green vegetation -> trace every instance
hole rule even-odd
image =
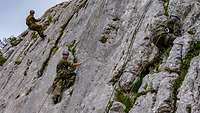
[[[109,113],[109,111],[111,108],[113,104],[113,101],[110,100],[108,103],[108,104],[105,111],[107,111],[104,113]]]
[[[108,39],[108,36],[107,38],[104,34],[99,41],[102,43],[106,43]]]
[[[15,63],[16,64],[18,65],[22,63],[21,62],[20,60],[16,60]]]
[[[37,78],[40,78],[43,74],[45,70],[52,55],[56,54],[55,53],[58,49],[58,47],[57,46],[53,46],[50,50],[50,52],[47,58],[43,63],[41,68],[40,69],[37,74],[38,74]]]
[[[16,66],[17,65],[21,64],[22,61],[18,58],[17,58],[15,62]]]
[[[175,88],[177,91],[180,86],[181,86],[184,79],[188,71],[188,69],[190,65],[190,63],[193,57],[194,58],[196,56],[198,56],[200,52],[200,41],[197,41],[197,42],[191,50],[190,50],[182,61],[181,65],[179,78],[175,81]]]
[[[143,76],[141,76],[137,78],[133,81],[131,88],[131,92],[136,93],[137,93],[142,83]]]
[[[38,33],[34,32],[32,34],[32,39],[36,39],[37,38],[37,34]]]
[[[169,47],[165,48],[160,48],[160,52],[158,57],[154,59],[154,60],[150,65],[150,69],[149,67],[150,74],[153,70],[153,72],[159,72],[160,70],[159,69],[161,62],[162,64],[163,59],[167,58],[169,55],[170,51],[172,47],[171,44]]]
[[[144,89],[146,91],[138,92],[138,91],[142,84],[143,79],[145,76],[145,75],[149,74],[149,73],[151,69],[158,70],[159,66],[162,61],[164,57],[166,57],[167,54],[168,56],[171,49],[171,46],[170,46],[166,48],[163,47],[160,51],[161,55],[152,62],[148,64],[144,65],[143,69],[142,69],[140,74],[139,72],[139,76],[132,82],[131,89],[128,91],[124,91],[123,89],[119,90],[120,89],[116,90],[116,95],[115,93],[116,100],[120,102],[126,106],[125,113],[128,113],[135,103],[135,102],[139,96],[145,95],[149,92],[155,92],[155,90],[147,84],[145,84]]]
[[[57,48],[58,44],[60,40],[64,34],[64,31],[67,26],[72,18],[73,18],[73,14],[72,16],[70,16],[66,23],[61,26],[61,31],[60,29],[59,35],[55,42],[54,46],[51,48]],[[40,78],[43,74],[47,66],[50,59],[53,54],[53,50],[55,49],[51,49],[49,54],[45,61],[43,62],[42,66],[38,72],[37,74],[38,74],[37,78]]]
[[[80,43],[75,40],[73,41],[68,45],[67,44],[68,51],[72,53],[74,56],[76,52],[76,50],[77,44]]]
[[[116,93],[115,96],[116,100],[120,102],[126,106],[125,111],[124,109],[125,113],[128,113],[134,104],[135,100],[135,99],[134,95],[132,98],[132,96],[127,94],[122,91],[123,90],[118,89],[117,91],[116,89]]]
[[[76,48],[79,42],[78,42],[75,40],[73,40],[68,46],[67,44],[68,51],[73,55],[74,61],[75,62],[77,62],[76,53]]]
[[[169,16],[168,11],[169,4],[169,0],[163,0],[164,13],[165,16]]]
[[[116,96],[115,94],[116,100],[120,102],[126,106],[125,113],[128,113],[135,103],[135,102],[139,96],[145,95],[149,92],[155,92],[155,90],[151,87],[147,85],[149,84],[145,84],[144,89],[146,91],[138,92],[138,91],[142,84],[143,79],[145,76],[146,75],[150,72],[150,69],[158,70],[159,66],[159,65],[162,61],[164,56],[165,58],[167,54],[168,56],[171,49],[171,46],[168,46],[170,47],[160,49],[160,53],[162,54],[151,63],[144,66],[143,69],[139,75],[133,82],[131,86],[131,87],[130,91],[116,90]]]
[[[141,95],[145,95],[149,92],[154,92],[156,91],[151,88],[148,87],[144,90],[146,91],[138,92],[134,92],[136,93],[130,92],[131,93],[126,93],[119,89],[116,89],[116,92],[115,97],[117,101],[122,103],[122,104],[126,106],[126,108],[124,110],[125,113],[128,113],[135,103],[138,97],[143,96]]]
[[[8,38],[9,43],[13,46],[17,46],[23,39],[16,37],[12,36]]]
[[[192,28],[191,27],[188,31],[189,34],[194,35],[196,33],[196,29]]]
[[[169,21],[170,22],[167,21],[157,27],[153,32],[155,32],[153,36],[154,37],[154,41],[153,42],[159,49],[159,56],[158,56],[151,62],[147,64],[143,65],[141,72],[139,73],[137,78],[132,82],[131,89],[128,91],[124,91],[123,89],[119,90],[116,91],[116,96],[115,94],[116,100],[120,102],[126,106],[125,112],[128,113],[134,104],[138,97],[145,95],[149,92],[155,92],[155,90],[147,84],[145,84],[144,89],[144,91],[140,92],[138,92],[138,91],[142,84],[143,79],[145,76],[145,75],[149,74],[151,70],[154,70],[159,71],[159,67],[162,62],[162,60],[168,56],[169,56],[170,51],[173,43],[173,40],[176,38],[169,39],[168,35],[172,36],[176,35],[174,34],[177,29],[173,29],[172,32],[168,32],[164,31],[167,30],[164,28],[175,28],[173,24],[167,24],[171,22]]]
[[[49,19],[47,21],[49,25],[53,20],[53,18],[50,14],[50,17],[49,15],[47,19]]]
[[[149,67],[152,65],[148,64],[150,65],[146,65],[144,69],[143,69],[139,75],[139,77],[134,80],[131,86],[131,87],[130,91],[126,91],[126,92],[122,90],[118,89],[116,91],[116,96],[115,94],[116,100],[120,102],[126,106],[125,113],[128,113],[135,103],[136,99],[141,96],[147,94],[147,93],[152,91],[152,89],[149,89],[147,84],[146,88],[147,87],[145,91],[141,92],[138,92],[138,91],[142,84],[142,81],[145,75],[147,75],[149,72]]]
[[[21,64],[22,60],[20,60],[20,57],[17,57],[16,61],[15,59],[15,64],[17,65]]]
[[[168,57],[172,47],[171,45],[167,48],[163,48],[163,52],[162,50],[163,56],[164,56]]]
[[[143,79],[145,76],[145,75],[149,74],[151,70],[154,70],[159,71],[158,69],[164,58],[168,57],[174,40],[177,36],[181,35],[180,28],[181,23],[180,22],[178,19],[176,20],[172,18],[171,18],[167,20],[158,25],[155,29],[152,30],[153,34],[152,33],[153,41],[154,45],[159,49],[159,56],[156,56],[153,61],[146,64],[143,64],[141,68],[140,73],[137,74],[137,78],[132,82],[130,90],[126,91],[122,90],[124,89],[116,90],[116,95],[115,93],[116,100],[120,102],[126,106],[125,112],[128,113],[129,111],[135,103],[135,102],[139,96],[145,95],[149,92],[151,92],[152,93],[156,91],[148,84],[145,84],[144,89],[144,91],[140,92],[138,91],[142,84]],[[188,61],[189,63],[191,59],[190,57],[194,58],[193,57],[200,53],[200,43],[195,46],[196,49],[192,50],[191,54],[187,55],[183,62],[182,69],[182,75],[184,75],[185,71],[187,71],[189,64],[188,66]],[[163,2],[165,13],[165,15],[168,16],[168,10],[169,0],[163,0],[164,4]],[[182,84],[179,82],[182,81],[183,76],[176,80],[177,87],[181,87],[178,85]],[[102,41],[106,42],[105,39]]]
[[[138,78],[136,78],[133,82],[131,86],[131,91],[129,92],[136,93],[137,93],[139,89],[142,84],[143,78],[146,77],[144,76],[148,74],[150,70],[149,69],[152,65],[153,64],[149,64],[145,66],[144,66],[141,72],[141,74],[140,72]]]
[[[148,87],[148,85],[147,82],[143,88],[146,90]]]
[[[54,55],[56,53],[59,48],[57,46],[52,48],[51,47],[52,55]]]
[[[3,65],[6,61],[7,59],[3,57],[2,53],[0,51],[0,66],[4,66]]]
[[[197,41],[193,48],[191,49],[183,59],[181,64],[179,76],[175,81],[174,84],[174,93],[173,91],[174,95],[174,99],[175,101],[174,106],[176,106],[176,103],[178,99],[177,96],[179,87],[180,88],[182,84],[182,83],[184,80],[189,68],[191,60],[196,56],[198,56],[200,53],[200,41]],[[190,107],[188,110],[191,111]]]

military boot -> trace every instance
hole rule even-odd
[[[60,95],[56,95],[52,97],[54,105],[55,104],[56,104],[60,102],[61,100],[61,96]]]

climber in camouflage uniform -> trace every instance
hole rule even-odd
[[[44,38],[46,35],[43,34],[44,28],[43,30],[43,26],[41,25],[36,24],[36,22],[39,22],[41,20],[39,19],[35,19],[34,15],[35,13],[35,11],[34,10],[30,10],[30,14],[26,19],[26,24],[30,30],[37,31],[41,38]]]
[[[153,28],[153,33],[152,35],[153,39],[153,43],[159,48],[166,47],[172,45],[175,38],[181,35],[182,30],[181,29],[181,22],[180,18],[174,15],[171,15],[167,20],[158,24],[154,30]]]
[[[76,75],[74,71],[75,71],[77,66],[80,66],[80,63],[70,63],[68,60],[69,52],[67,51],[63,51],[63,58],[59,63],[57,66],[57,71],[56,69],[57,75],[53,83],[52,88],[53,88],[52,95],[53,100],[54,104],[55,104],[61,101],[62,94],[64,89],[67,89],[71,87],[74,83],[75,79],[75,75]]]

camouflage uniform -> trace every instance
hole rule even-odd
[[[46,36],[43,34],[43,30],[44,30],[42,25],[39,25],[35,23],[41,21],[39,19],[35,19],[33,15],[29,15],[26,19],[26,24],[29,28],[30,30],[37,31],[41,38],[42,36],[42,38]]]
[[[52,86],[54,90],[53,90],[52,94],[53,96],[53,100],[55,104],[59,102],[60,102],[62,96],[63,90],[66,88],[67,89],[71,87],[74,83],[75,79],[75,74],[74,72],[76,68],[74,67],[72,63],[71,63],[66,60],[61,60],[57,66],[57,75],[53,83],[53,86]]]
[[[176,37],[181,35],[181,26],[180,19],[178,17],[174,16],[171,17],[167,20],[159,24],[158,25],[157,27],[153,29],[153,33],[152,35],[153,39],[153,43],[159,48],[167,47],[173,44],[173,42]]]

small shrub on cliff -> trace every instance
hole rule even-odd
[[[188,31],[189,34],[194,35],[196,33],[196,29],[194,28],[190,28]]]
[[[200,54],[200,41],[196,42],[193,48],[189,51],[185,57],[186,58],[183,58],[181,65],[180,76],[179,77],[175,82],[175,88],[178,89],[181,85],[187,73],[190,66],[190,63],[192,59]]]
[[[23,39],[12,36],[8,38],[9,43],[13,46],[17,46]]]
[[[169,0],[163,0],[164,13],[165,16],[169,16],[168,10],[169,4]]]
[[[48,22],[49,24],[53,21],[53,17],[52,16],[48,16]]]
[[[16,60],[15,63],[17,65],[21,64],[21,61],[20,60]]]
[[[126,106],[126,109],[123,111],[126,113],[128,113],[131,108],[133,105],[135,100],[135,96],[132,96],[125,93],[119,89],[117,89],[116,92],[116,100],[120,102]]]
[[[106,43],[108,39],[108,36],[107,38],[104,34],[99,41],[102,43]]]
[[[3,57],[2,53],[1,52],[0,50],[0,66],[4,66],[3,65],[6,61],[7,59]]]

